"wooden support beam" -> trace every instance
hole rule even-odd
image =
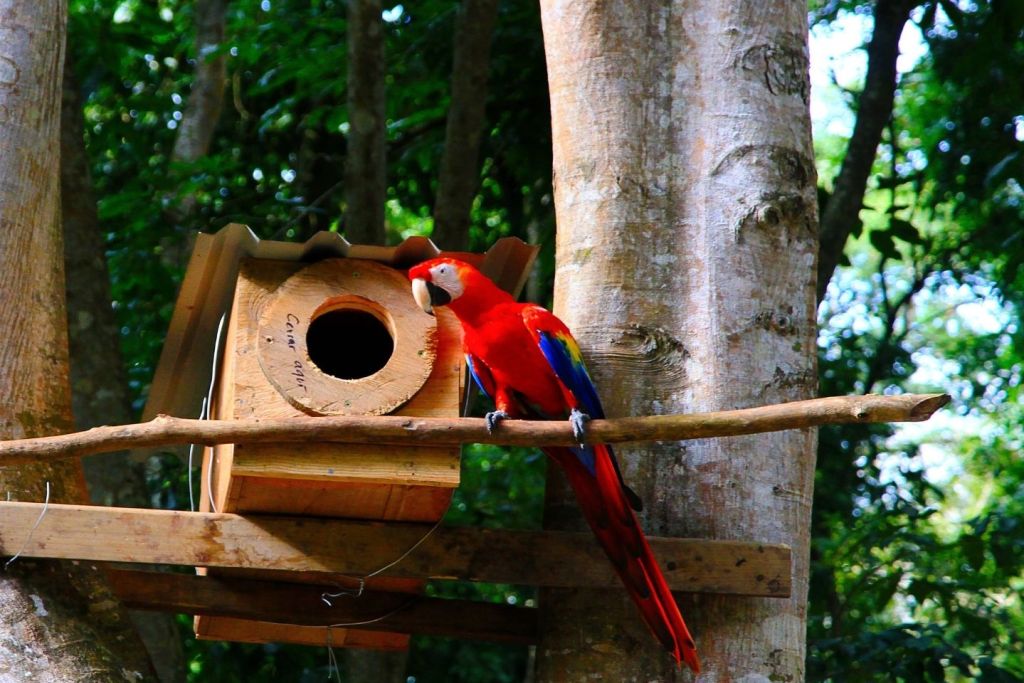
[[[330,607],[320,597],[331,587],[173,573],[109,570],[111,582],[123,603],[129,608],[198,615],[239,618],[256,621],[307,626],[356,626],[361,630],[431,635],[528,644],[536,642],[537,626],[537,609],[473,601],[430,598],[419,595],[367,590],[361,595],[332,598]]]
[[[0,554],[116,562],[261,569],[288,572],[323,572],[365,576],[402,556],[430,531],[432,525],[169,511],[50,504],[38,526],[32,530],[44,506],[36,503],[0,502]],[[576,533],[440,527],[382,576],[425,579],[450,579],[556,587],[620,587],[620,581],[590,533]],[[786,546],[758,543],[650,537],[649,541],[673,590],[784,598],[790,595],[790,549]]]
[[[48,461],[113,451],[191,443],[210,445],[226,443],[314,442],[364,443],[397,445],[481,443],[532,446],[576,444],[568,421],[505,420],[490,434],[481,418],[422,418],[398,416],[317,417],[238,420],[196,420],[160,416],[147,423],[99,427],[73,434],[0,442],[0,466]],[[680,440],[740,435],[820,426],[825,424],[924,421],[951,399],[945,394],[884,396],[880,395],[831,397],[738,410],[702,414],[653,416],[595,420],[588,423],[586,443],[611,443]]]

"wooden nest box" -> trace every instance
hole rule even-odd
[[[446,310],[435,317],[423,312],[411,297],[404,273],[388,266],[362,259],[333,258],[309,264],[247,259],[241,263],[210,415],[214,419],[277,418],[304,415],[396,415],[458,417],[463,369],[459,325]],[[355,445],[309,442],[298,447],[294,444],[225,445],[212,448],[212,476],[202,481],[211,488],[218,512],[277,513],[389,520],[434,521],[445,511],[452,489],[459,485],[459,448],[419,446],[385,454],[372,444]],[[210,495],[203,495],[202,503],[209,508]]]
[[[303,245],[260,241],[244,226],[232,225],[213,235],[201,235],[185,278],[146,412],[195,417],[210,386],[209,415],[212,419],[278,418],[308,415],[404,415],[424,417],[458,417],[463,399],[465,371],[459,323],[447,309],[426,315],[412,299],[405,269],[440,252],[427,240],[414,238],[394,248],[352,246],[334,234],[323,233]],[[454,446],[382,446],[313,442],[219,446],[203,449],[201,511],[401,521],[435,522],[444,514],[459,479],[459,448]],[[248,642],[277,641],[324,645],[326,629],[198,615],[195,622],[197,637]],[[458,254],[475,263],[514,295],[522,287],[536,251],[518,240],[499,241],[486,255]],[[408,635],[334,628],[329,637],[334,645],[391,648],[406,647]],[[200,569],[200,573],[280,580],[286,575],[262,570]],[[394,591],[418,592],[423,582],[382,578],[367,585]],[[304,580],[300,573],[287,572],[288,580]],[[337,577],[339,586],[352,583],[344,577]]]

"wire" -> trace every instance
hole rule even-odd
[[[421,598],[421,596],[413,596],[392,610],[380,616],[370,619],[360,621],[330,624],[327,629],[336,628],[342,628],[346,627],[366,625],[380,622],[388,618],[409,607]]]
[[[328,681],[336,676],[338,683],[342,683],[340,670],[336,656],[333,649],[332,636],[332,627],[328,626],[326,630],[326,645],[328,657]]]
[[[363,595],[365,587],[366,580],[378,575],[395,566],[407,557],[431,536],[439,527],[442,523],[447,510],[432,527],[411,546],[394,560],[370,573],[358,578],[359,586],[357,590],[343,590],[333,593],[323,592],[320,599],[329,607],[334,607],[330,599],[340,597],[353,597],[357,598]]]
[[[215,339],[208,391],[202,402],[199,418],[201,420],[208,420],[212,401],[217,381],[217,372],[219,364],[224,325],[227,313],[226,312],[219,318]],[[206,479],[208,498],[212,512],[218,512],[212,488],[212,473],[215,456],[215,450],[211,446]],[[190,510],[194,512],[195,508],[192,477],[193,467],[193,459],[195,444],[190,444],[188,460],[188,475]]]
[[[45,498],[43,507],[35,523],[30,530],[26,538],[21,547],[15,555],[8,559],[4,566],[5,572],[13,562],[19,558],[28,546],[34,533],[41,523],[48,510],[51,489],[50,482],[46,480],[45,487]]]

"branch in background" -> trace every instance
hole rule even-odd
[[[896,62],[899,55],[898,43],[909,13],[918,3],[913,0],[877,0],[874,13],[874,32],[867,48],[868,66],[864,88],[859,98],[856,123],[832,194],[827,202],[821,221],[817,292],[817,301],[821,302],[831,277],[841,258],[845,244],[849,236],[859,224],[859,216],[863,203],[868,179],[883,130],[892,113],[896,83]]]
[[[343,223],[344,236],[350,243],[384,245],[386,241],[385,206],[387,185],[386,162],[386,144],[385,47],[381,0],[348,0],[347,100],[349,125],[344,173],[345,213]],[[392,683],[405,680],[407,652],[383,653],[347,649],[343,656],[347,678],[354,683],[369,682]]]
[[[111,422],[126,423],[133,419],[127,377],[122,360],[119,329],[111,303],[110,279],[83,135],[83,111],[70,49],[66,51],[61,118],[61,192],[72,405],[76,428],[85,429]],[[127,462],[120,456],[90,459],[85,468],[91,499],[98,504],[142,507],[148,503],[144,464],[136,461]]]
[[[345,165],[345,196],[346,208],[344,231],[347,241],[358,244],[385,244],[384,208],[386,199],[385,70],[385,51],[381,0],[350,0],[348,4],[348,116],[347,155]]]
[[[448,114],[445,142],[438,182],[438,190],[433,214],[434,224],[432,239],[440,248],[448,250],[468,250],[471,206],[479,183],[479,149],[484,127],[491,45],[498,8],[498,0],[463,0],[456,22],[451,87],[451,100]]]
[[[196,26],[195,56],[195,71],[189,96],[184,109],[172,153],[172,161],[188,164],[195,162],[208,155],[224,103],[226,83],[226,56],[222,53],[211,56],[213,52],[219,49],[224,40],[227,4],[229,0],[197,0],[194,9],[194,18]],[[194,192],[188,191],[166,211],[166,221],[172,228],[162,242],[162,261],[172,268],[183,268],[191,254],[193,234],[186,231],[188,219],[195,211],[198,201]]]
[[[221,46],[224,40],[226,15],[228,0],[198,0],[195,5],[196,43],[196,67],[192,86],[174,145],[172,156],[175,161],[195,162],[208,154],[224,102],[226,79],[226,56],[221,52],[211,57]],[[183,207],[183,213],[189,213],[190,207]]]
[[[347,443],[371,443],[396,445],[481,443],[526,446],[569,446],[577,444],[568,421],[505,420],[490,434],[482,418],[426,418],[389,416],[321,417],[211,421],[160,416],[147,423],[99,427],[84,432],[22,440],[0,441],[0,466],[56,460],[131,448],[154,447],[188,443],[205,444],[315,441]],[[874,395],[829,397],[739,410],[687,415],[670,415],[594,420],[588,424],[586,443],[614,443],[681,440],[731,436],[814,427],[826,424],[923,421],[951,400],[947,394],[909,394],[893,396]]]

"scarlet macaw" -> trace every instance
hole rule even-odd
[[[519,303],[471,265],[451,258],[437,258],[417,265],[408,271],[414,298],[427,313],[435,306],[449,306],[461,323],[468,366],[477,385],[495,404],[496,410],[485,415],[489,430],[506,418],[568,419],[582,445],[585,420],[604,417],[602,406],[582,360],[579,347],[565,324],[541,306]],[[585,517],[654,635],[671,652],[677,663],[684,661],[695,672],[699,672],[699,662],[691,636],[634,514],[643,508],[638,496],[626,486],[611,448],[605,445],[549,448],[543,450],[564,469]]]

